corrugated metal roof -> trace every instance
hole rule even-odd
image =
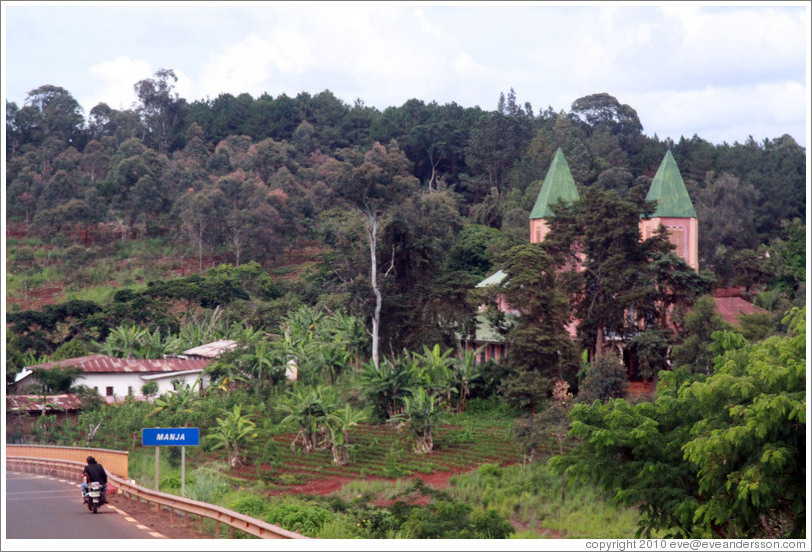
[[[554,216],[550,206],[560,199],[569,202],[577,201],[579,197],[578,191],[567,162],[561,149],[558,148],[548,170],[529,218],[534,219],[546,218]]]
[[[231,350],[237,347],[237,342],[230,340],[219,340],[184,351],[182,354],[192,356],[199,356],[207,358],[216,358],[222,354]]]
[[[8,395],[6,398],[6,410],[19,412],[24,411],[42,411],[42,396],[32,395]],[[81,409],[81,400],[74,394],[62,394],[58,395],[46,396],[46,411],[61,410],[77,410]]]
[[[768,311],[751,303],[740,297],[725,296],[721,297],[714,297],[717,310],[724,320],[735,325],[739,325],[739,316],[744,314],[761,313],[767,313]]]
[[[475,287],[479,288],[488,287],[495,285],[501,284],[503,280],[507,277],[507,273],[499,269],[497,272],[478,283]]]
[[[657,200],[658,204],[655,213],[651,216],[658,217],[698,218],[675,160],[670,150],[668,150],[653,180],[646,198],[646,201]]]
[[[72,367],[79,367],[83,373],[156,373],[203,369],[212,361],[208,359],[187,359],[175,358],[153,359],[124,359],[101,355],[91,355],[25,367],[31,370],[48,369],[59,366],[63,368]]]

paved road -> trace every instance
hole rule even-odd
[[[95,515],[81,503],[81,492],[77,482],[24,473],[6,472],[6,538],[11,539],[153,539],[166,537],[140,524],[126,513],[111,505],[103,505]]]

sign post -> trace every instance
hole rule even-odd
[[[142,428],[142,446],[155,446],[155,491],[159,490],[159,454],[160,446],[181,446],[181,455],[182,459],[181,474],[181,495],[185,497],[185,446],[195,446],[199,445],[199,428]]]

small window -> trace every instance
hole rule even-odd
[[[113,396],[113,388],[112,386],[108,386],[107,388],[106,386],[106,396]]]
[[[133,396],[133,388],[132,386],[128,386],[128,396]]]

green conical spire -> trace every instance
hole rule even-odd
[[[548,218],[554,215],[549,206],[561,199],[570,203],[579,199],[579,195],[568,165],[561,148],[558,148],[548,170],[536,201],[530,215],[530,219]]]
[[[654,217],[665,217],[698,218],[672,153],[668,150],[651,184],[646,200],[657,200],[658,202]]]

